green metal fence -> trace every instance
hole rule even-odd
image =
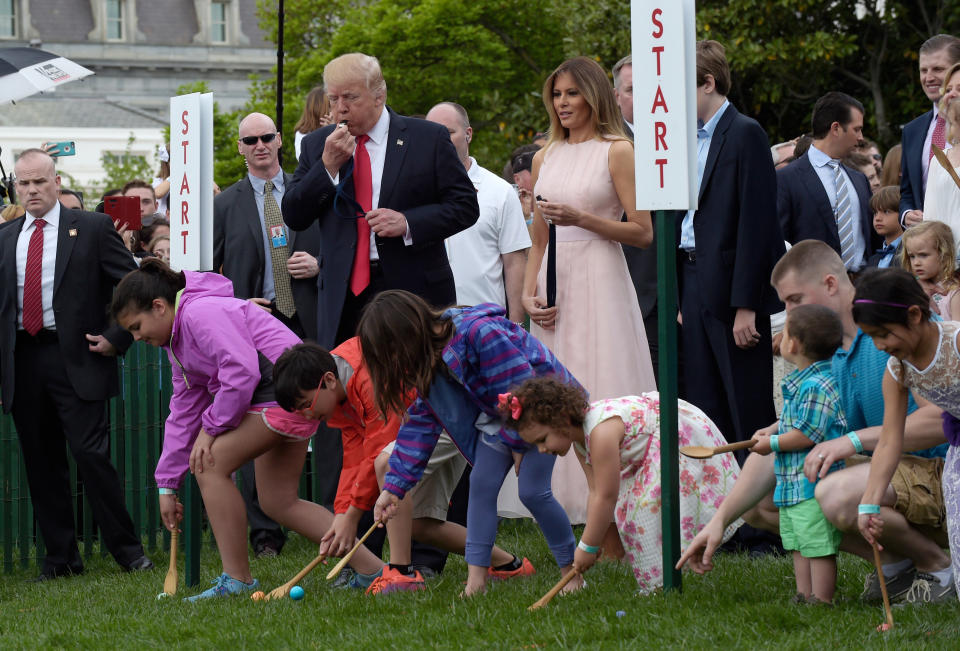
[[[172,390],[170,366],[163,350],[137,342],[120,362],[121,394],[108,403],[111,458],[119,474],[126,506],[148,552],[169,547],[169,536],[161,524],[153,473],[162,445],[164,422],[169,412],[169,401]],[[11,416],[0,416],[0,566],[5,574],[37,564],[44,555],[43,541],[36,525],[16,433]],[[188,585],[196,585],[199,581],[200,552],[203,541],[212,542],[208,529],[203,526],[201,500],[195,482],[189,474],[181,498],[185,506],[184,534],[185,578]],[[107,552],[99,545],[97,532],[71,457],[70,461],[72,498],[78,529],[81,553],[86,558]],[[314,459],[309,457],[300,486],[301,496],[309,500],[320,493],[319,474],[313,471]]]

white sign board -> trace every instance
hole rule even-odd
[[[171,120],[170,149],[171,182],[169,207],[170,213],[171,267],[177,270],[207,271],[213,268],[213,94],[193,94],[170,98]]]
[[[632,59],[637,208],[654,210],[685,210],[697,207],[698,183],[697,175],[696,126],[695,9],[693,0],[631,0]]]

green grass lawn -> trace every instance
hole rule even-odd
[[[40,584],[26,583],[36,572],[0,576],[0,648],[239,648],[366,649],[469,648],[486,647],[510,649],[572,648],[689,649],[724,648],[767,649],[960,648],[960,603],[897,610],[895,631],[880,635],[874,629],[883,619],[882,608],[861,605],[857,600],[868,565],[847,555],[841,558],[837,607],[791,606],[793,590],[792,566],[787,558],[750,559],[737,554],[717,557],[717,570],[704,578],[685,573],[683,593],[635,597],[635,583],[627,566],[603,562],[587,573],[588,589],[556,600],[536,613],[525,610],[560,578],[541,534],[531,521],[507,521],[501,526],[500,545],[530,556],[539,572],[535,577],[493,585],[486,595],[465,602],[457,598],[467,571],[461,557],[451,557],[443,577],[429,581],[425,593],[368,597],[358,592],[330,589],[325,583],[323,565],[301,583],[307,593],[303,601],[254,602],[241,597],[196,604],[155,600],[162,587],[168,557],[158,552],[152,555],[158,569],[134,575],[123,574],[110,559],[92,558],[84,575]],[[267,591],[286,581],[315,556],[315,547],[293,534],[280,557],[254,561],[253,572]],[[220,573],[216,552],[204,547],[204,581]],[[179,597],[199,591],[181,585]]]

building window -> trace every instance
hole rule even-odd
[[[213,1],[211,5],[210,37],[211,43],[222,44],[227,42],[227,6],[226,2]]]
[[[0,0],[0,38],[14,38],[17,36],[16,23],[16,0]]]
[[[106,36],[107,40],[124,40],[124,13],[123,0],[106,0]]]

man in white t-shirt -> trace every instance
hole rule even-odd
[[[497,175],[479,166],[469,154],[469,144],[473,136],[466,110],[457,103],[443,102],[433,107],[426,116],[427,120],[440,124],[447,128],[456,151],[477,191],[480,215],[475,225],[446,239],[447,252],[455,280],[458,304],[470,305],[491,302],[507,307],[508,318],[519,323],[524,319],[520,299],[527,250],[531,244],[520,202],[512,186]]]

